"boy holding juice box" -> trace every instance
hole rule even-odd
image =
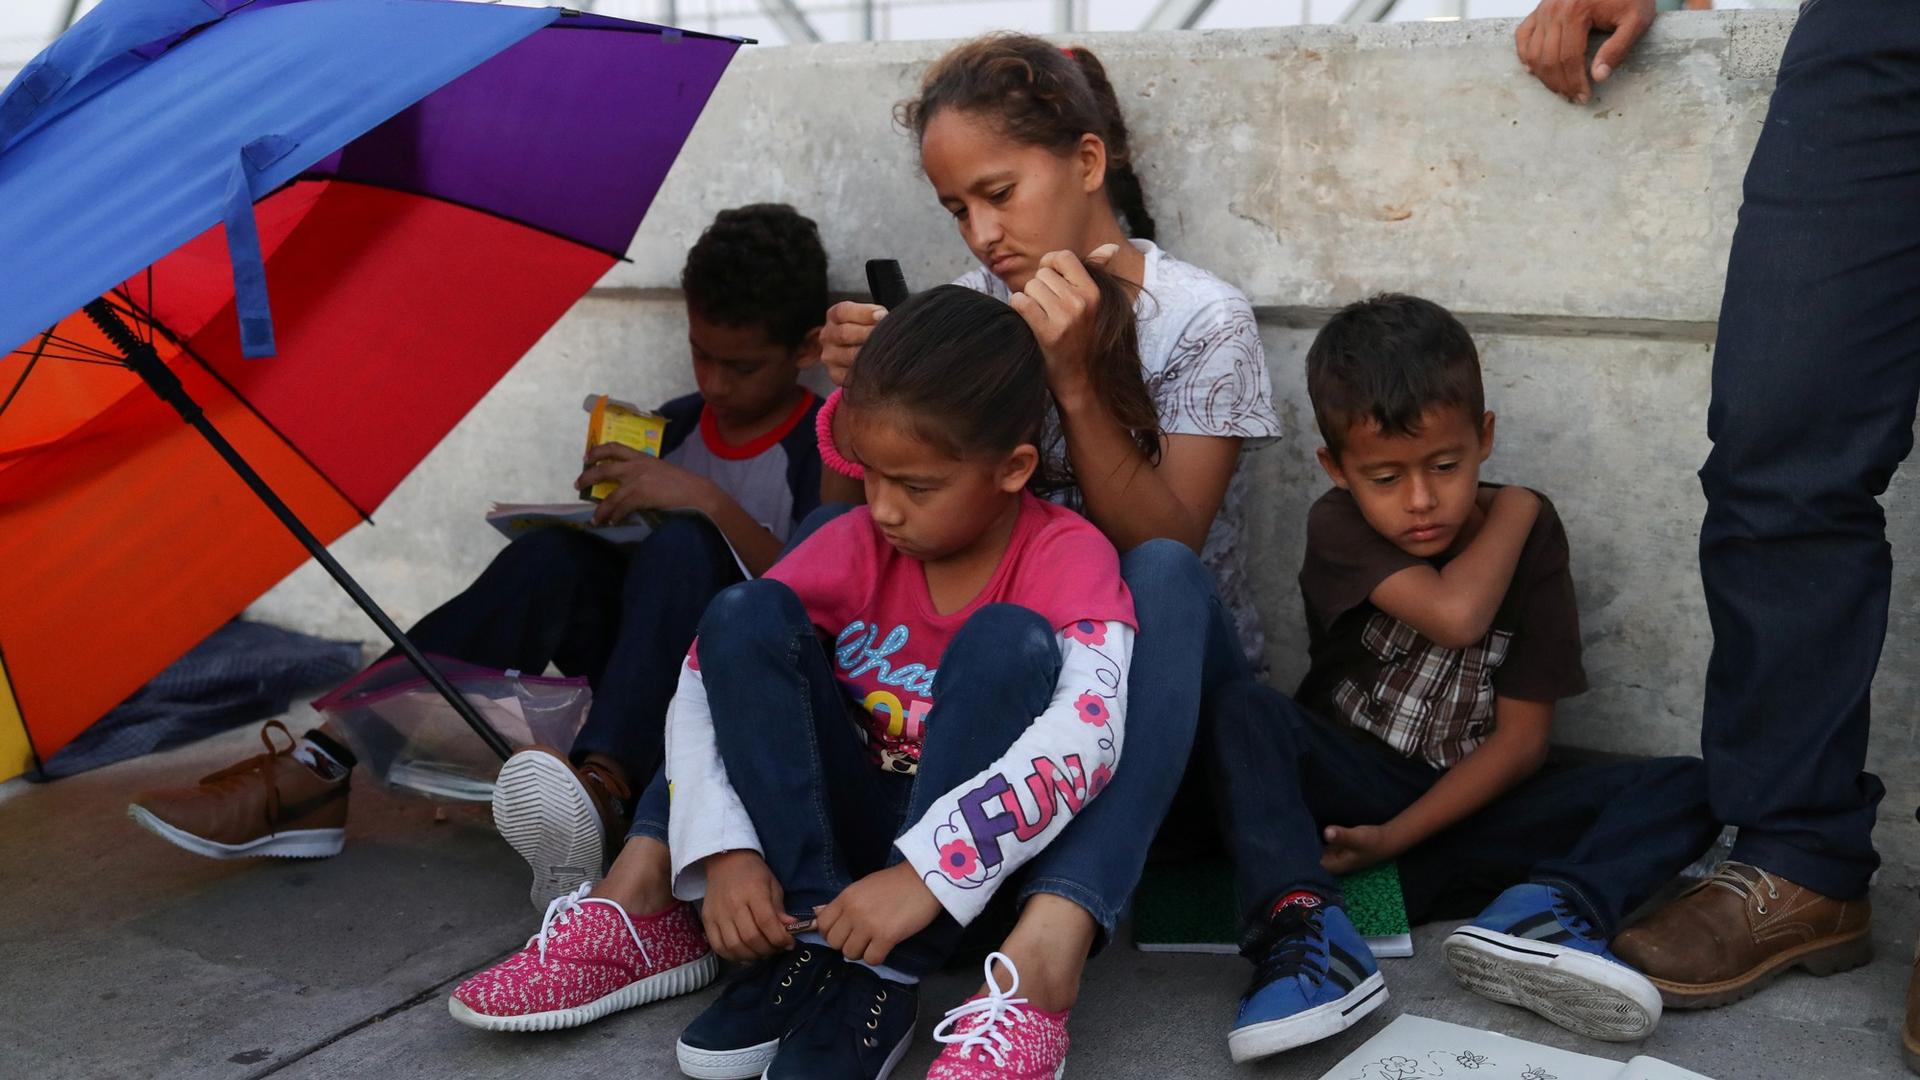
[[[409,633],[422,650],[490,667],[538,673],[551,664],[592,681],[594,703],[568,758],[538,746],[518,753],[501,771],[494,799],[496,824],[534,869],[534,906],[598,876],[607,842],[621,838],[634,791],[655,774],[661,756],[665,710],[700,617],[713,595],[741,579],[741,566],[757,576],[778,558],[790,533],[818,504],[820,461],[812,429],[819,400],[797,380],[820,357],[819,333],[828,303],[825,255],[814,222],[785,205],[760,204],[722,211],[690,251],[682,275],[696,392],[668,402],[652,415],[604,398],[596,401],[585,465],[574,486],[597,501],[596,526],[645,513],[655,528],[639,543],[615,544],[584,530],[538,529],[513,540],[468,588],[417,623]],[[140,794],[129,808],[135,821],[185,850],[216,858],[332,855],[343,845],[352,752],[326,725],[282,744],[272,740],[275,723],[261,733],[268,751],[188,786]],[[665,836],[664,789],[644,801],[637,830],[645,834],[652,816]]]

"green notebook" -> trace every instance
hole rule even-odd
[[[1239,934],[1230,864],[1223,859],[1198,862],[1148,865],[1135,893],[1132,920],[1134,943],[1143,951],[1237,954]],[[1377,957],[1407,957],[1413,954],[1411,931],[1396,865],[1388,862],[1342,879],[1347,913]]]

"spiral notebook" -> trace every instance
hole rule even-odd
[[[1150,864],[1136,889],[1133,906],[1132,932],[1136,947],[1145,952],[1238,953],[1240,929],[1234,901],[1231,865],[1226,860],[1217,859],[1175,864]],[[1348,915],[1377,958],[1413,956],[1412,935],[1396,865],[1389,862],[1341,879]]]

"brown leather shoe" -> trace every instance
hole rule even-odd
[[[343,846],[349,794],[349,773],[329,778],[291,755],[296,741],[280,721],[268,721],[259,734],[268,751],[204,777],[194,787],[158,790],[137,795],[129,806],[129,815],[136,823],[187,851],[217,859],[263,856],[314,858],[336,855]],[[276,747],[273,732],[285,737],[287,745]]]
[[[1915,965],[1910,976],[1906,1002],[1906,1015],[1902,1035],[1905,1061],[1910,1071],[1920,1074],[1920,951],[1916,951]]]
[[[1869,901],[1837,901],[1754,866],[1731,861],[1720,864],[1715,873],[1613,940],[1612,952],[1652,980],[1669,1008],[1703,1008],[1729,1004],[1752,995],[1783,972],[1797,966],[1820,976],[1864,965],[1871,957]]]
[[[577,769],[564,755],[541,745],[516,752],[502,767],[496,781],[492,805],[496,827],[502,837],[528,862],[534,874],[529,896],[535,908],[543,912],[554,898],[601,876],[607,846],[624,833],[622,803],[631,796],[628,786],[610,771],[594,762]]]

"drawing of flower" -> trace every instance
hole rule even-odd
[[[964,840],[957,839],[939,848],[941,870],[951,879],[958,881],[964,880],[976,872],[979,867],[977,850]]]
[[[1089,620],[1081,620],[1067,626],[1062,632],[1069,639],[1090,646],[1098,646],[1104,643],[1106,634],[1104,623]]]
[[[1111,780],[1113,773],[1112,768],[1107,764],[1103,763],[1094,770],[1090,779],[1088,789],[1088,798],[1098,794]]]
[[[1420,1076],[1422,1070],[1419,1062],[1413,1059],[1396,1055],[1382,1060],[1379,1064],[1382,1076],[1387,1080],[1413,1080]]]
[[[1082,692],[1075,702],[1075,706],[1081,720],[1090,725],[1103,727],[1107,725],[1109,717],[1109,709],[1104,700],[1092,691]]]

